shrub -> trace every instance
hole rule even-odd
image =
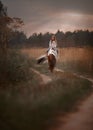
[[[17,51],[9,51],[7,55],[8,56],[1,55],[0,53],[0,86],[4,85],[7,86],[9,84],[14,84],[12,85],[22,82],[26,82],[30,77],[31,79],[32,75],[28,73],[30,73],[29,68],[28,58],[24,55],[23,55]]]

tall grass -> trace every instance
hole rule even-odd
[[[58,59],[57,63],[57,67],[61,68],[62,69],[78,72],[86,74],[93,76],[93,50],[92,46],[90,49],[90,47],[82,48],[78,48],[72,47],[74,48],[59,48]],[[45,54],[46,50],[46,48],[32,48],[30,49],[24,49],[23,48],[22,53],[27,54],[31,57],[36,58],[43,54]]]
[[[34,73],[30,70],[31,64],[29,66],[29,60],[27,56],[28,55],[24,55],[19,52],[20,51],[12,50],[14,51],[9,51],[7,55],[7,56],[0,54],[0,87],[5,88],[3,87],[9,88],[9,86],[16,86],[20,84],[24,84],[28,82],[28,81],[32,81],[31,82],[34,87],[34,83],[37,86],[36,78],[38,82],[39,78],[38,79],[37,75],[33,74]]]
[[[85,75],[87,74],[93,76],[93,48],[64,48],[66,49],[61,49],[60,52],[59,65],[57,65],[63,69],[76,72],[84,73]]]

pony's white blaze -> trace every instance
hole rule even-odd
[[[53,54],[57,60],[57,51],[53,49],[50,49],[48,53],[48,57],[50,54]]]

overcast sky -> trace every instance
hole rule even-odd
[[[14,17],[19,17],[23,19],[24,23],[25,23],[24,30],[27,35],[30,35],[35,32],[41,32],[45,33],[46,32],[50,32],[55,33],[58,29],[65,32],[66,31],[72,31],[78,29],[86,29],[93,30],[93,0],[2,0],[2,1],[6,7],[7,5],[9,17],[10,16]]]

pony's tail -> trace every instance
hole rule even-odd
[[[46,55],[42,56],[41,57],[37,59],[37,64],[44,63],[47,59]]]

